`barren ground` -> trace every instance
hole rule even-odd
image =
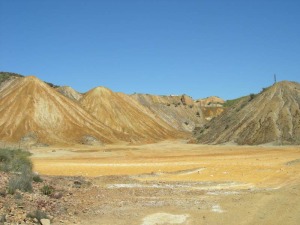
[[[67,188],[67,183],[62,176],[80,176],[92,184],[77,190],[71,196],[64,198],[65,203],[69,201],[68,215],[75,221],[81,224],[92,224],[115,225],[128,224],[133,225],[186,224],[190,225],[213,224],[243,224],[298,225],[300,220],[300,146],[232,146],[228,145],[218,146],[186,144],[182,142],[162,142],[157,144],[141,145],[110,145],[102,147],[72,147],[61,148],[57,147],[32,149],[33,154],[32,158],[35,170],[44,175],[55,176],[57,184],[65,182]],[[55,225],[61,222],[54,220]]]

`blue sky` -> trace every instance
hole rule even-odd
[[[35,75],[41,79],[60,85],[69,85],[82,93],[96,86],[105,86],[113,90],[127,93],[176,94],[187,94],[195,98],[201,98],[214,95],[227,99],[258,92],[264,87],[271,85],[273,81],[273,74],[277,73],[277,80],[290,80],[300,82],[300,1],[294,0],[255,0],[251,1],[237,0],[216,0],[212,1],[190,0],[41,0],[0,0],[0,71],[8,71],[28,75]]]

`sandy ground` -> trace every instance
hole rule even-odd
[[[93,184],[87,191],[74,194],[73,198],[84,199],[81,203],[86,205],[88,213],[78,214],[78,220],[83,224],[135,224],[139,225],[172,224],[188,224],[192,225],[209,224],[268,224],[272,225],[293,224],[300,224],[300,146],[215,146],[186,144],[182,142],[162,142],[157,144],[135,146],[131,145],[121,146],[115,145],[100,147],[87,147],[77,146],[70,148],[61,148],[57,147],[32,149],[33,154],[32,158],[35,170],[44,175],[89,177]]]

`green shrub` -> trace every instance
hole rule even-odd
[[[1,149],[0,152],[0,163],[6,162],[11,160],[12,156],[12,152],[11,154],[10,150],[6,149]]]
[[[0,149],[0,171],[9,172],[10,168],[10,163],[13,157],[12,152],[11,154],[10,150],[6,149]]]
[[[4,163],[0,163],[0,171],[7,172],[9,172],[11,167],[10,168],[10,164],[6,162],[2,162]]]
[[[32,190],[32,176],[30,175],[26,175],[23,174],[15,176],[9,180],[8,187],[8,192],[9,194],[13,194],[18,190],[26,192],[31,192]]]
[[[27,192],[31,192],[32,190],[32,178],[33,180],[32,172],[32,168],[33,166],[31,160],[29,159],[30,153],[19,149],[0,149],[0,170],[6,172],[11,172],[16,174],[16,175],[12,177],[9,181],[7,189],[9,194],[13,194],[18,190]]]
[[[32,171],[32,163],[29,158],[24,157],[26,156],[20,156],[22,157],[15,158],[11,163],[11,170],[16,172],[20,172],[24,174],[27,173],[31,173]]]
[[[48,219],[48,216],[47,215],[44,211],[38,210],[35,211],[27,214],[27,218],[35,219],[36,218],[40,223],[42,219]]]
[[[30,153],[25,151],[19,150],[4,149],[0,149],[0,170],[6,172],[25,172],[27,173],[32,171],[32,164],[29,158],[30,154]]]
[[[248,96],[250,97],[249,101],[253,100],[256,96],[256,95],[252,93]]]
[[[37,174],[33,175],[33,178],[32,178],[34,182],[39,183],[43,182],[43,179],[38,175]]]
[[[42,194],[49,196],[53,193],[54,189],[53,187],[48,185],[44,185],[41,189]]]

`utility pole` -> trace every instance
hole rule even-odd
[[[278,83],[277,82],[276,78],[276,74],[274,74],[274,84]]]

